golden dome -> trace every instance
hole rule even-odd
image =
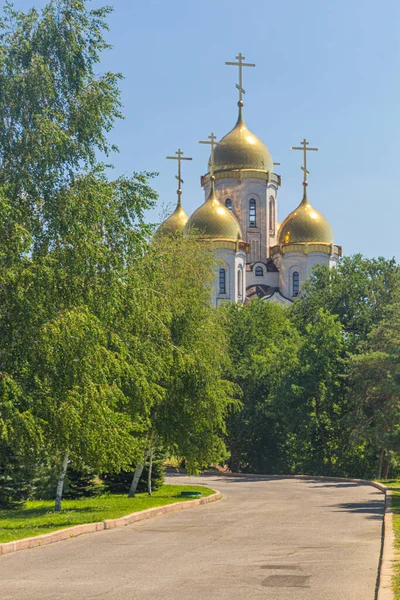
[[[162,222],[157,231],[157,235],[161,234],[163,235],[174,234],[179,232],[183,232],[185,226],[189,218],[185,212],[182,207],[180,195],[179,193],[178,198],[178,202],[175,210],[167,219]]]
[[[334,244],[334,238],[332,229],[325,217],[313,208],[307,197],[306,188],[306,184],[304,186],[304,192],[302,201],[298,207],[284,220],[279,230],[279,244],[299,243],[316,242]]]
[[[185,232],[191,229],[199,230],[201,238],[233,240],[232,241],[242,240],[242,235],[240,226],[234,215],[218,200],[215,194],[214,183],[214,178],[211,178],[211,186],[209,196],[205,203],[194,212],[189,219],[185,227]]]
[[[239,102],[239,116],[235,127],[225,136],[224,136],[215,149],[214,156],[214,171],[240,169],[250,169],[268,171],[273,172],[273,161],[269,151],[263,142],[248,129],[244,122],[242,114],[242,106]]]

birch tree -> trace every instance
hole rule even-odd
[[[227,337],[220,314],[210,303],[211,285],[214,275],[214,259],[208,248],[191,237],[169,236],[155,240],[142,260],[136,263],[129,276],[129,308],[126,312],[132,316],[129,333],[133,347],[141,338],[141,363],[148,365],[160,394],[144,407],[143,434],[142,438],[143,456],[137,467],[129,493],[133,496],[145,462],[159,443],[168,451],[185,460],[189,471],[195,472],[211,463],[222,459],[226,452],[222,437],[228,407],[235,402],[236,389],[225,377],[227,361]]]

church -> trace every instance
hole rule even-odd
[[[212,292],[212,301],[216,306],[226,301],[243,303],[255,297],[287,305],[299,294],[302,286],[315,265],[324,264],[331,268],[335,267],[342,252],[341,247],[335,244],[333,232],[327,220],[309,201],[307,190],[307,153],[318,149],[310,147],[305,138],[300,146],[291,149],[303,151],[303,190],[301,203],[280,223],[278,219],[278,192],[281,185],[281,176],[274,171],[276,166],[266,145],[246,127],[243,112],[243,100],[242,73],[243,67],[254,67],[253,63],[244,63],[245,58],[240,52],[236,61],[225,64],[239,67],[239,82],[236,86],[239,91],[238,116],[235,127],[218,142],[212,133],[208,140],[199,143],[210,144],[211,150],[207,173],[200,177],[206,200],[190,217],[185,213],[181,200],[181,160],[188,160],[179,149],[176,153],[178,163],[178,201],[175,211],[159,227],[157,235],[184,234],[191,230],[202,240],[206,241],[218,258],[218,265],[215,275]]]

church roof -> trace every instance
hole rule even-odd
[[[332,229],[326,218],[319,212],[313,208],[308,199],[307,194],[307,182],[304,182],[304,188],[303,199],[298,207],[286,217],[279,230],[279,244],[300,243],[314,242],[334,244],[334,237]]]
[[[182,206],[181,201],[180,195],[179,194],[177,206],[174,211],[167,219],[162,222],[157,231],[157,235],[174,234],[178,232],[183,232],[185,226],[189,218]]]
[[[212,176],[211,181],[210,193],[207,200],[193,213],[187,222],[185,227],[185,231],[192,229],[199,230],[201,239],[202,238],[232,240],[235,241],[242,239],[242,234],[239,223],[235,217],[217,198],[215,194],[214,179]]]
[[[273,161],[270,152],[263,142],[248,129],[243,119],[242,108],[243,103],[239,101],[239,114],[237,122],[234,128],[226,135],[222,139],[216,147],[214,155],[214,167],[216,172],[223,170],[246,169],[250,169],[268,171],[273,171]]]

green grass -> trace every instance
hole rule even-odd
[[[54,513],[54,501],[28,501],[24,508],[16,510],[0,510],[0,542],[7,542],[48,533],[57,530],[81,524],[102,521],[108,519],[118,518],[128,514],[150,508],[183,501],[190,500],[190,498],[179,498],[181,491],[192,491],[201,492],[203,497],[211,495],[215,491],[202,486],[190,486],[164,485],[150,497],[147,493],[137,494],[136,498],[129,498],[125,495],[119,494],[108,494],[97,497],[77,500],[63,500],[61,513]]]
[[[381,482],[392,489],[393,524],[395,537],[395,543],[396,557],[394,567],[393,587],[395,600],[400,600],[400,481],[396,480],[386,480]]]

